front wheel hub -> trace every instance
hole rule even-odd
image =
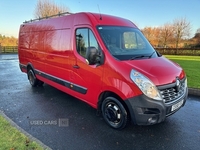
[[[118,122],[120,119],[120,115],[121,117],[119,110],[119,108],[117,106],[113,105],[109,104],[111,105],[108,105],[105,111],[105,113],[109,121],[117,123],[115,122]]]

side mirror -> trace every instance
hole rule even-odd
[[[88,47],[88,49],[86,51],[86,63],[90,65],[95,65],[96,63],[97,66],[103,64],[104,60],[104,56],[102,51],[100,52],[94,47]]]

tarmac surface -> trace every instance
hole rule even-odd
[[[142,126],[130,125],[125,129],[120,131],[110,128],[104,121],[102,117],[96,116],[96,110],[85,103],[46,84],[42,87],[32,88],[29,83],[26,74],[22,73],[19,68],[19,64],[17,55],[0,55],[0,110],[21,128],[40,141],[54,150],[62,150],[66,149],[73,150],[87,150],[94,149],[98,150],[125,149],[132,149],[141,150],[145,149],[152,150],[158,149],[159,150],[195,150],[199,149],[200,145],[200,97],[189,95],[186,105],[173,115],[167,118],[165,122],[156,125],[148,126]]]

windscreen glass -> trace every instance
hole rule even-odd
[[[111,54],[116,58],[120,60],[126,60],[141,59],[145,59],[149,58],[158,57],[158,56],[156,52],[149,42],[146,39],[139,29],[135,28],[128,27],[114,26],[98,26],[97,28],[100,35],[105,45]]]

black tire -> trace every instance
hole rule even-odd
[[[28,74],[28,78],[29,82],[33,87],[36,87],[37,86],[39,81],[36,77],[32,69],[31,68],[28,72],[27,76]]]
[[[104,119],[108,125],[115,129],[123,129],[128,123],[128,115],[126,110],[123,105],[122,105],[120,101],[113,97],[108,97],[103,101],[101,109],[102,110],[102,114]]]

